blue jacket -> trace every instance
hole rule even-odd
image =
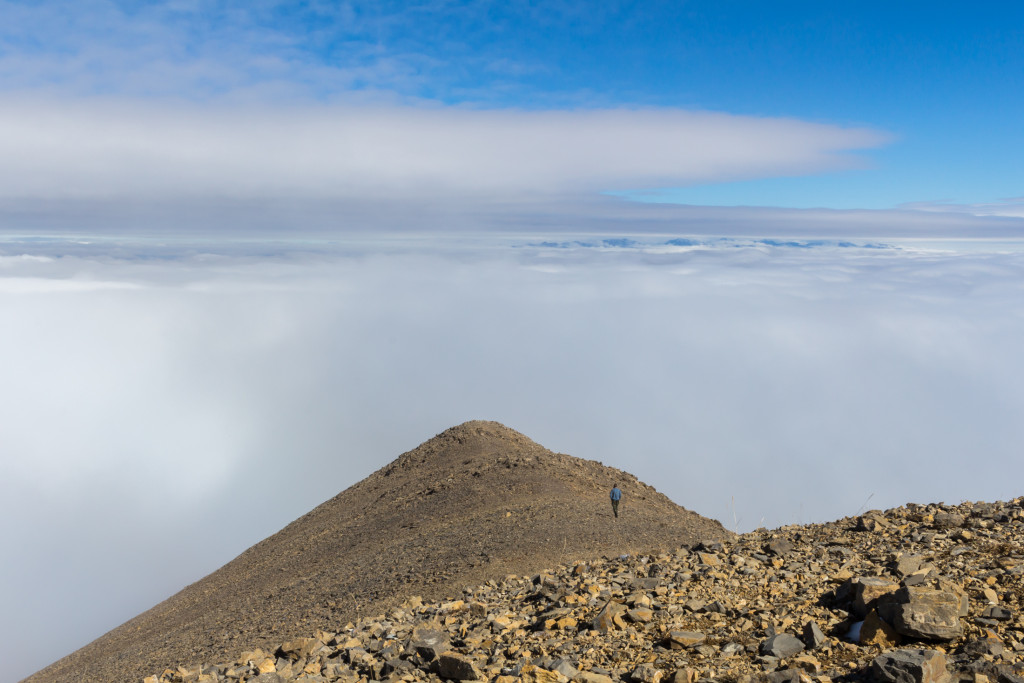
[[[610,492],[610,496],[611,500],[616,501],[620,500],[622,495],[621,491],[618,487],[614,487]]]

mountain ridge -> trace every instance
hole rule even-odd
[[[1024,586],[1024,497],[1005,502],[910,505],[820,524],[791,525],[653,555],[615,557],[553,567],[534,576],[510,576],[466,588],[444,601],[429,603],[416,596],[387,611],[263,649],[245,649],[218,663],[195,663],[151,674],[142,683],[446,683],[466,681],[511,683],[1020,683],[1024,678]]]

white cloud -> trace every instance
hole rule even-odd
[[[309,106],[283,107],[193,107],[183,104],[106,101],[77,102],[8,100],[0,110],[0,195],[4,198],[193,200],[197,198],[299,198],[364,199],[368,197],[430,197],[440,202],[481,195],[515,200],[524,194],[594,193],[616,188],[726,180],[842,168],[861,163],[849,152],[881,145],[886,138],[881,132],[796,121],[670,110],[552,111],[544,112],[411,108]]]

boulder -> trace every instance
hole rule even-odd
[[[947,668],[945,655],[934,650],[920,649],[905,649],[884,653],[872,661],[871,670],[877,680],[887,683],[949,683],[951,678]]]
[[[804,650],[804,644],[794,636],[788,633],[781,633],[770,637],[761,643],[760,648],[760,652],[765,655],[776,657],[782,659],[798,653]]]
[[[960,620],[960,598],[951,592],[911,586],[902,588],[894,594],[893,601],[879,610],[883,617],[901,634],[915,638],[934,640],[951,640],[960,636],[963,632]]]

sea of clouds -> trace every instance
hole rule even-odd
[[[663,236],[543,237],[460,234],[310,241],[93,238],[5,238],[0,244],[0,350],[4,368],[0,405],[4,474],[0,481],[3,546],[15,550],[0,567],[3,657],[29,674],[160,601],[436,433],[469,419],[495,419],[558,451],[627,469],[678,503],[738,530],[826,520],[912,501],[992,500],[1018,496],[1024,407],[1024,249],[1020,242],[724,239]]]

